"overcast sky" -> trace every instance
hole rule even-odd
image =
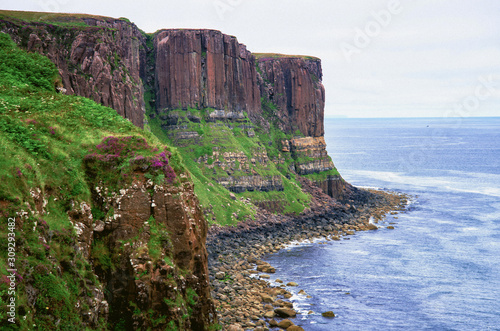
[[[326,116],[371,117],[397,117],[500,116],[500,0],[320,0],[313,1],[295,0],[128,0],[114,1],[92,0],[81,1],[61,0],[2,0],[1,9],[99,14],[114,17],[127,17],[148,33],[163,28],[212,28],[235,36],[253,52],[270,52],[311,55],[321,57],[326,91]]]

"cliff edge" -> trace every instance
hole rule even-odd
[[[320,60],[313,57],[276,54],[253,54],[233,36],[206,29],[165,29],[147,35],[126,19],[84,15],[0,11],[0,38],[5,60],[14,55],[10,65],[2,64],[0,124],[8,155],[1,169],[0,211],[5,219],[14,215],[22,260],[19,311],[26,327],[53,328],[61,327],[201,330],[217,327],[217,315],[211,298],[205,244],[208,228],[256,222],[264,215],[281,214],[289,218],[323,212],[319,205],[330,204],[334,206],[351,198],[353,188],[341,178],[326,150],[323,122],[325,99]],[[328,195],[319,202],[314,185]],[[6,287],[7,268],[1,270]]]
[[[98,329],[205,330],[216,325],[216,315],[210,294],[206,248],[207,224],[195,195],[189,174],[178,160],[179,156],[150,133],[138,128],[112,110],[83,97],[64,95],[56,91],[62,79],[57,68],[47,57],[23,51],[4,33],[0,33],[0,137],[3,152],[0,169],[0,218],[3,225],[0,234],[3,238],[11,237],[11,250],[7,250],[7,240],[3,240],[0,256],[0,303],[5,306],[14,300],[14,325],[7,321],[5,309],[1,316],[1,329],[38,329]],[[15,291],[15,296],[9,295],[7,289]]]
[[[145,63],[145,36],[134,24],[125,19],[116,19],[107,17],[86,15],[4,11],[0,11],[0,31],[8,33],[17,44],[29,52],[35,52],[45,55],[57,66],[61,78],[60,91],[70,95],[77,95],[89,98],[103,105],[113,108],[122,116],[128,119],[136,126],[143,127],[145,110],[143,85],[141,78]]]

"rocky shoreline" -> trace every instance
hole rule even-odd
[[[207,244],[209,256],[209,269],[212,292],[220,323],[224,330],[253,330],[258,331],[274,329],[285,329],[289,331],[304,330],[299,325],[295,325],[294,318],[297,314],[290,299],[293,295],[286,289],[298,285],[294,282],[282,283],[279,287],[272,287],[268,280],[275,269],[261,259],[264,255],[274,253],[293,242],[301,242],[318,238],[326,240],[341,240],[344,236],[354,235],[356,231],[375,230],[379,227],[373,223],[379,223],[388,213],[395,214],[406,209],[409,197],[399,193],[351,188],[349,194],[341,203],[325,195],[306,182],[301,184],[314,196],[310,209],[297,217],[273,214],[260,209],[256,220],[242,223],[235,227],[227,228],[210,228]],[[319,312],[325,315],[334,316],[334,312]]]

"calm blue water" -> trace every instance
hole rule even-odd
[[[346,240],[324,244],[309,244],[291,247],[265,259],[278,269],[272,278],[299,282],[299,287],[294,292],[304,289],[312,298],[297,294],[292,298],[296,308],[303,312],[294,322],[310,330],[500,330],[500,118],[481,119],[327,119],[325,125],[327,150],[345,179],[354,185],[385,188],[418,196],[412,203],[408,212],[387,218],[382,230],[358,233]],[[323,318],[320,313],[331,309],[337,315],[335,319]],[[395,230],[385,229],[389,222],[395,222]],[[310,309],[314,314],[306,315]]]

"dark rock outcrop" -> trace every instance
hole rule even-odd
[[[297,129],[305,136],[320,137],[324,135],[324,117],[325,91],[321,82],[322,76],[321,60],[313,57],[297,57],[273,54],[255,54],[257,58],[259,85],[262,97],[277,106],[276,114],[280,121],[280,128],[287,133],[294,134]]]
[[[70,18],[74,25],[61,25],[39,22],[25,22],[19,19],[4,17],[0,20],[0,31],[10,34],[13,40],[30,52],[37,52],[47,56],[50,60],[56,64],[62,79],[62,85],[58,89],[68,94],[74,94],[92,99],[97,102],[110,107],[139,127],[143,127],[145,110],[143,87],[140,74],[144,73],[145,55],[145,37],[135,25],[124,20],[104,17],[93,17],[89,15],[76,15],[72,17],[65,17],[66,21]],[[60,20],[64,18],[55,17],[51,20]]]
[[[316,185],[321,188],[323,192],[332,197],[338,200],[344,200],[346,195],[346,191],[352,189],[352,186],[345,181],[341,176],[329,176],[324,180],[315,182]]]

